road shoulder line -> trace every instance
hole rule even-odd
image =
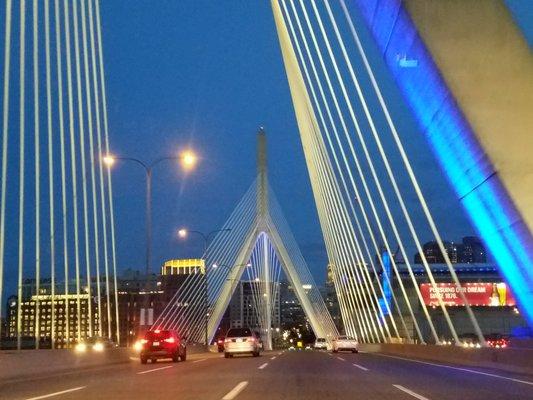
[[[373,354],[378,356],[391,358],[422,364],[443,368],[451,369],[476,374],[502,379],[533,386],[533,382],[504,376],[492,373],[474,370],[466,368],[447,365],[418,360],[402,357],[385,354],[373,353]]]

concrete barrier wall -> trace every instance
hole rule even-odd
[[[44,350],[0,351],[0,384],[13,380],[22,380],[32,378],[51,376],[67,372],[117,364],[125,364],[133,361],[130,357],[136,359],[140,356],[133,349],[125,348],[119,348],[97,353],[88,350],[86,353],[77,353],[73,350],[60,349],[54,350]],[[202,345],[187,345],[187,354],[198,354],[206,352],[206,346]]]
[[[493,368],[512,372],[533,374],[533,349],[523,348],[508,348],[504,349],[484,348],[466,348],[454,346],[417,345],[405,344],[362,344],[361,350],[369,352],[374,352],[428,361],[440,362],[475,367]]]
[[[38,350],[4,351],[0,351],[0,383],[7,381],[35,377],[46,376],[69,371],[86,369],[109,364],[109,365],[127,363],[131,361],[129,357],[135,355],[130,349],[121,348],[105,351],[101,353],[92,352],[88,352],[80,354],[72,350],[59,349],[55,350]]]

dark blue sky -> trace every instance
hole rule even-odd
[[[196,171],[185,177],[172,163],[160,165],[154,174],[154,268],[167,258],[200,256],[201,243],[193,238],[186,242],[177,240],[175,233],[180,226],[206,231],[220,227],[255,177],[255,134],[259,125],[265,126],[268,138],[270,180],[287,218],[316,279],[323,281],[327,260],[310,187],[269,1],[159,0],[156,4],[152,1],[102,2],[102,9],[108,100],[112,147],[117,155],[137,157],[148,161],[163,155],[170,155],[190,145],[203,157]],[[450,192],[431,155],[420,151],[424,144],[387,73],[376,58],[376,65],[385,93],[389,96],[395,118],[403,132],[411,132],[408,141],[420,178],[444,237],[456,239],[473,232],[456,201],[449,202]],[[121,163],[113,171],[115,195],[118,257],[120,268],[144,268],[144,179],[142,171],[136,165]],[[508,1],[531,38],[531,9],[524,2]],[[372,56],[374,44],[366,41]]]

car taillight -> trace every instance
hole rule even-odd
[[[171,338],[164,339],[165,342],[170,343],[175,343],[175,339],[173,337],[169,337]]]
[[[248,342],[255,342],[255,338],[248,338],[248,340],[247,338]]]
[[[231,341],[231,339],[229,338],[227,338],[223,341],[226,343],[232,342]]]

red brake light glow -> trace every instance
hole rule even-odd
[[[175,343],[175,339],[173,337],[169,337],[169,338],[164,339],[165,342],[170,343]]]

